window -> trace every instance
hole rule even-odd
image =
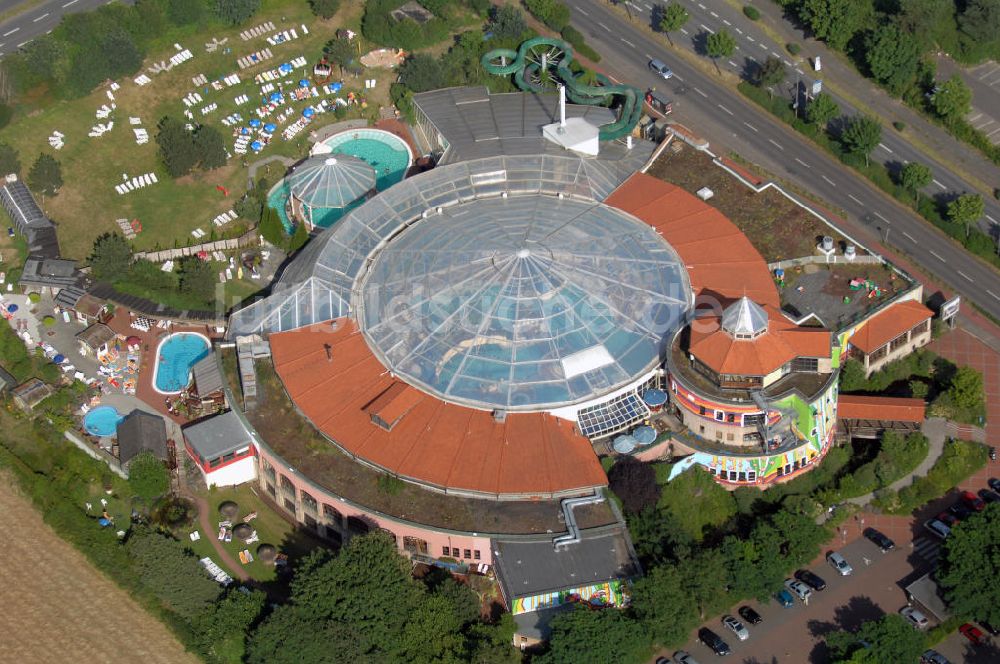
[[[718,430],[715,432],[715,436],[717,440],[722,440],[723,438],[723,432]]]
[[[269,494],[273,497],[277,496],[276,495],[276,491],[274,485],[270,483],[266,483],[266,489]]]
[[[724,420],[725,413],[721,411],[716,411],[715,414],[715,420],[720,422]]]
[[[747,477],[746,476],[746,472],[739,472],[738,479],[738,481],[742,482],[746,482]]]
[[[793,372],[818,373],[818,358],[803,357],[799,357],[792,360],[791,365],[791,371]]]
[[[699,409],[699,414],[703,416],[707,414],[707,410],[705,406],[700,406]]]
[[[209,462],[209,466],[213,468],[218,467],[221,463],[221,458],[217,457],[215,458],[210,460]]]
[[[458,558],[459,556],[459,549],[457,548],[452,548],[452,557]]]
[[[471,558],[471,551],[468,549],[464,549],[463,553],[464,553],[463,559],[467,559]]]
[[[726,436],[726,440],[731,442],[734,441],[734,434],[732,433],[727,433]]]
[[[764,424],[765,420],[764,414],[753,414],[751,415],[745,415],[743,419],[744,426],[756,426],[759,424]]]
[[[318,525],[316,519],[310,515],[306,514],[304,517],[304,521],[306,526],[316,531]]]
[[[348,516],[346,523],[348,530],[355,534],[364,534],[370,531],[370,527],[363,519],[352,516]]]
[[[309,511],[315,513],[317,510],[317,502],[315,498],[310,494],[305,491],[301,491],[301,498],[304,508]]]
[[[331,523],[337,526],[341,526],[343,522],[343,516],[337,509],[329,505],[325,504],[323,506],[323,513],[328,523]]]
[[[481,560],[481,554],[480,550],[474,550],[473,552],[473,556],[474,560]]]
[[[449,546],[445,545],[446,546],[442,546],[442,556],[449,556],[450,551]]]
[[[231,452],[226,454],[222,457],[222,462],[227,462],[233,460],[235,457],[235,453]]]
[[[274,468],[266,459],[262,459],[262,465],[266,476],[273,481],[277,480],[276,479],[276,473]]]
[[[700,425],[699,428],[699,432],[702,434],[706,433],[705,432],[705,427],[704,425]]]
[[[717,469],[713,467],[709,469],[709,471],[712,476],[716,476],[718,473]]]
[[[428,550],[428,543],[422,539],[410,536],[404,536],[403,541],[403,549],[412,553],[427,554]]]
[[[282,491],[293,496],[295,495],[295,490],[294,486],[287,476],[281,474],[280,479],[280,486]]]
[[[294,514],[296,512],[296,508],[295,504],[291,499],[285,498],[283,502],[285,509]]]
[[[731,413],[726,415],[726,421],[729,423],[735,423],[736,419],[736,415]]]
[[[752,471],[748,471],[747,476],[747,481],[750,482],[755,482],[756,480],[756,471],[750,470]]]

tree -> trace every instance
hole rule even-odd
[[[192,138],[199,165],[203,170],[212,170],[224,166],[227,160],[227,155],[225,138],[214,126],[202,125],[193,133]]]
[[[690,13],[680,4],[675,2],[669,4],[663,11],[659,25],[659,29],[666,35],[671,44],[670,33],[681,29],[687,23],[690,18]]]
[[[194,255],[180,259],[178,266],[179,288],[181,292],[192,296],[203,302],[209,302],[215,290],[215,282],[213,270],[207,261],[203,261]]]
[[[900,170],[899,179],[900,185],[916,199],[919,191],[931,183],[933,176],[931,168],[924,164],[917,162],[909,162]]]
[[[536,18],[542,22],[548,27],[557,32],[561,31],[569,22],[570,18],[569,7],[559,0],[524,0],[525,8]]]
[[[665,510],[672,514],[680,528],[694,540],[701,541],[708,529],[722,525],[736,514],[736,506],[731,493],[718,484],[711,475],[700,466],[696,465],[673,479],[663,487],[660,503]]]
[[[243,652],[245,641],[251,631],[251,627],[259,617],[266,603],[266,594],[259,590],[252,590],[245,592],[241,589],[231,589],[226,595],[199,614],[191,621],[193,629],[204,652],[214,655],[221,661],[225,659],[224,654],[230,652]]]
[[[169,536],[161,534],[146,527],[137,525],[133,527],[125,548],[134,565],[142,584],[170,608],[188,620],[207,610],[219,595],[219,585],[206,575],[197,558],[181,543]]]
[[[727,58],[731,56],[735,49],[736,44],[735,39],[727,30],[723,29],[711,34],[709,34],[706,41],[706,53],[713,61],[718,71],[720,71],[717,62],[719,58]]]
[[[105,35],[101,42],[101,50],[107,62],[106,73],[108,77],[113,78],[129,75],[134,73],[141,67],[144,55],[130,34],[123,29],[118,28]]]
[[[984,386],[983,375],[974,368],[966,366],[960,366],[951,379],[946,393],[954,406],[965,409],[975,409],[980,407],[984,400]]]
[[[653,568],[642,578],[635,582],[632,594],[632,605],[636,615],[656,642],[665,646],[679,645],[687,640],[688,633],[698,624],[698,607],[694,598],[687,586],[687,581],[678,569],[670,565],[660,565]]]
[[[900,5],[900,13],[898,17],[901,27],[921,43],[921,51],[924,52],[936,46],[945,47],[944,41],[953,41],[957,28],[954,0],[904,0]]]
[[[518,40],[528,29],[527,23],[523,14],[517,6],[509,4],[497,5],[490,10],[489,30],[495,39],[502,40]]]
[[[652,467],[630,456],[626,456],[618,459],[608,473],[609,487],[621,501],[626,512],[633,513],[638,513],[649,507],[655,507],[660,497],[660,488],[656,481],[656,474]]]
[[[422,92],[440,88],[445,86],[447,75],[442,66],[441,59],[425,53],[418,53],[407,59],[400,68],[399,76],[401,83],[414,92]]]
[[[971,108],[972,92],[959,75],[955,74],[937,87],[931,97],[931,104],[934,110],[939,116],[947,121],[955,121],[965,116]]]
[[[901,95],[915,79],[921,54],[920,45],[910,33],[902,29],[896,20],[882,24],[867,35],[864,41],[864,57],[874,78],[885,86],[893,95]]]
[[[897,664],[903,662],[917,662],[927,646],[925,634],[909,625],[905,618],[898,614],[887,614],[878,619],[865,622],[856,633],[842,631],[830,633],[826,639],[833,661],[863,664]]]
[[[216,0],[215,9],[215,13],[223,20],[233,25],[242,23],[254,15],[260,8],[261,4],[261,0]]]
[[[287,236],[279,214],[274,208],[265,205],[263,211],[258,229],[258,231],[268,243],[277,247],[283,247],[286,241]]]
[[[949,220],[964,227],[965,228],[967,237],[971,234],[971,230],[982,217],[985,211],[983,198],[978,194],[964,193],[948,203],[947,214]]]
[[[177,25],[191,25],[199,22],[204,15],[206,6],[205,0],[168,0],[166,12],[169,20]]]
[[[340,6],[340,0],[309,0],[310,7],[314,15],[324,19],[330,19],[336,14]]]
[[[42,153],[36,160],[29,171],[27,178],[28,185],[35,191],[48,195],[54,195],[63,184],[60,164],[53,156]]]
[[[863,115],[851,118],[841,135],[841,141],[849,152],[864,156],[866,165],[869,165],[869,155],[880,142],[882,128],[877,118]]]
[[[649,655],[650,641],[641,624],[620,610],[591,611],[581,606],[574,609],[559,613],[551,622],[550,650],[536,659],[539,664],[576,664],[581,661],[581,653],[586,653],[586,660],[596,662],[614,662],[618,664],[626,664],[644,661]]]
[[[812,99],[806,108],[806,116],[809,122],[821,128],[825,128],[829,122],[840,114],[840,108],[832,96],[825,92],[821,92]]]
[[[956,526],[946,542],[937,578],[952,613],[963,618],[1000,624],[1000,585],[990,582],[984,582],[984,579],[995,579],[1000,572],[1000,558],[997,554],[997,548],[1000,541],[1000,506],[989,502],[987,509],[968,518]]]
[[[304,223],[296,223],[294,230],[287,244],[287,251],[290,253],[297,251],[305,245],[309,238],[309,233]]]
[[[148,451],[143,451],[131,460],[128,470],[129,484],[135,495],[143,499],[150,505],[157,498],[168,492],[170,485],[170,477],[162,461]]]
[[[986,42],[995,41],[1000,30],[1000,3],[996,0],[970,0],[965,4],[965,8],[958,18],[958,23],[962,31],[972,39],[976,41]]]
[[[21,166],[18,153],[13,147],[6,143],[0,142],[0,177],[10,174],[16,174],[20,172]]]
[[[758,87],[768,89],[770,97],[772,87],[779,84],[784,81],[786,75],[785,64],[777,57],[769,56],[764,62],[757,65],[754,69],[752,75],[752,83]]]
[[[106,233],[96,237],[89,260],[93,276],[97,278],[112,281],[120,278],[127,272],[132,260],[131,250],[126,240],[119,234]]]
[[[160,155],[169,174],[173,177],[180,177],[189,173],[198,164],[198,154],[190,131],[188,131],[184,124],[175,118],[168,116],[162,119],[158,125],[158,131],[155,139],[159,148]]]
[[[341,76],[343,76],[344,68],[355,59],[356,55],[355,48],[350,40],[335,37],[326,43],[324,47],[324,55],[330,63],[337,65],[340,69]]]
[[[843,51],[854,35],[866,26],[874,13],[871,0],[803,0],[799,6],[799,16],[818,38],[822,39],[835,49]]]

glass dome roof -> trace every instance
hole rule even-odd
[[[371,256],[373,263],[362,281],[360,322],[373,350],[393,373],[447,400],[490,409],[539,410],[586,401],[631,382],[659,362],[662,339],[674,329],[687,310],[690,288],[686,271],[676,252],[649,226],[616,209],[594,202],[540,195],[472,200],[437,210],[433,209]]]
[[[353,156],[340,154],[315,156],[303,161],[288,178],[292,195],[308,205],[318,208],[343,208],[365,195],[376,186],[376,171],[366,162]]]

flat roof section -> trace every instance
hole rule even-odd
[[[194,450],[205,460],[210,460],[245,447],[253,441],[250,433],[243,424],[242,420],[232,410],[228,412],[208,418],[187,426],[183,430],[184,437]]]

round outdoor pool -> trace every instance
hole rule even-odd
[[[376,170],[376,190],[381,192],[398,183],[403,179],[413,160],[411,149],[404,140],[387,131],[375,129],[356,129],[338,133],[323,141],[336,154],[346,154],[362,159]],[[287,179],[283,179],[272,188],[268,195],[268,205],[276,210],[286,230],[292,231],[293,223],[288,217],[286,206],[289,195]],[[344,208],[331,208],[323,210],[321,215],[317,210],[313,212],[313,220],[316,226],[324,228],[329,227],[347,212],[364,202],[364,198]]]
[[[104,437],[115,435],[118,423],[124,419],[113,406],[99,406],[85,414],[83,422],[85,430],[91,435]]]
[[[185,389],[190,382],[190,375],[192,366],[207,355],[210,349],[210,340],[202,334],[188,332],[173,333],[161,341],[157,348],[157,360],[154,370],[153,386],[160,394],[176,394]]]

